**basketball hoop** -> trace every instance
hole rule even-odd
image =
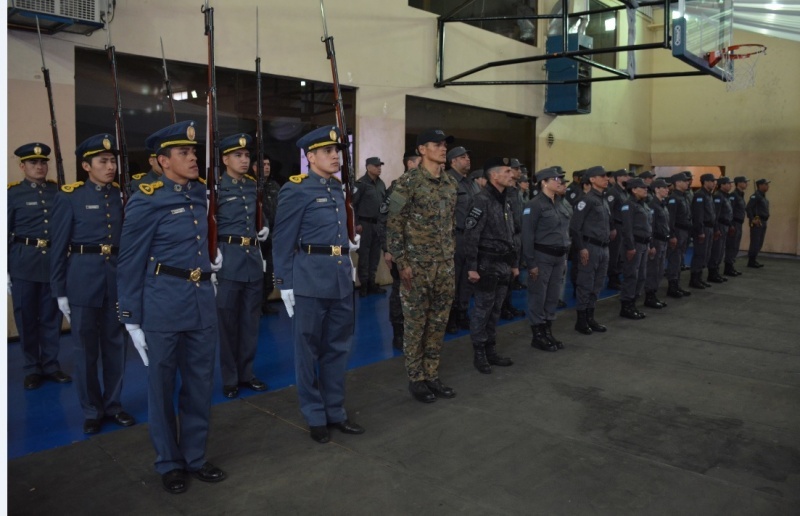
[[[760,56],[766,53],[767,47],[760,44],[740,44],[730,46],[722,49],[710,52],[706,55],[710,67],[719,67],[723,73],[727,91],[738,91],[752,87],[755,82],[755,73],[756,65]]]

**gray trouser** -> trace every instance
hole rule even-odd
[[[653,241],[653,246],[656,250],[655,257],[647,259],[647,270],[645,286],[645,292],[656,292],[658,288],[664,273],[665,263],[665,258],[667,246],[667,242],[655,239]]]
[[[737,222],[733,222],[733,227],[736,233],[732,236],[729,235],[726,241],[725,262],[727,264],[733,265],[738,254],[740,248],[743,230],[742,229],[742,223]]]
[[[260,279],[248,282],[219,279],[216,297],[220,347],[220,368],[223,385],[234,386],[254,378],[253,366],[257,350],[262,298],[263,281]]]
[[[667,255],[667,277],[668,281],[679,281],[680,277],[682,261],[687,249],[689,239],[687,230],[676,228],[675,233],[677,240],[677,244],[675,248],[668,248],[666,253]]]
[[[496,336],[496,326],[500,315],[501,307],[505,298],[511,279],[510,267],[504,263],[494,263],[478,271],[481,277],[480,281],[476,283],[473,292],[475,304],[470,320],[470,333],[473,345],[482,345],[495,342]]]
[[[623,303],[635,301],[640,295],[644,286],[646,275],[648,245],[636,242],[635,247],[636,253],[632,259],[628,261],[625,248],[620,251],[623,258],[623,274],[622,287],[620,299]]]
[[[577,263],[578,270],[577,277],[577,298],[576,311],[582,311],[594,308],[606,277],[609,260],[609,255],[608,248],[589,243],[586,243],[589,254],[588,264],[584,265],[581,263],[579,253]]]
[[[767,222],[762,220],[762,226],[751,226],[750,231],[750,244],[748,252],[748,257],[754,260],[756,259],[763,245],[764,240],[767,227]]]
[[[619,275],[622,271],[622,262],[625,257],[621,257],[622,241],[622,237],[621,233],[622,225],[621,223],[615,223],[613,228],[617,230],[617,237],[609,242],[609,264],[607,274],[610,277],[618,278]]]
[[[720,235],[717,240],[713,240],[710,253],[708,264],[709,269],[718,269],[724,257],[726,246],[728,231],[728,226],[720,225],[719,227]]]
[[[359,257],[357,271],[358,277],[361,285],[366,286],[375,282],[375,276],[382,253],[378,231],[378,224],[365,221],[361,223],[362,229],[360,245],[357,251]]]
[[[691,264],[691,271],[693,274],[702,272],[707,265],[713,240],[713,228],[704,227],[703,232],[705,239],[701,245],[698,241],[697,235],[694,235],[694,251]]]
[[[562,281],[564,277],[565,261],[565,256],[558,257],[543,253],[535,250],[535,264],[538,269],[537,279],[528,278],[527,285],[528,307],[528,317],[530,324],[536,326],[544,323],[549,320],[555,320],[557,305],[562,287]],[[528,264],[529,270],[532,265]]]

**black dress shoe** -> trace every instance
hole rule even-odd
[[[58,370],[53,372],[46,375],[46,378],[57,383],[64,384],[72,382],[72,378],[60,370]]]
[[[175,469],[163,474],[162,475],[162,487],[168,492],[172,494],[179,494],[185,492],[187,489],[187,475],[185,471],[181,469]]]
[[[83,427],[83,433],[88,435],[95,434],[99,433],[101,429],[101,421],[98,419],[85,419]]]
[[[37,373],[33,373],[26,376],[24,380],[24,388],[27,390],[31,390],[38,389],[41,385],[43,380],[42,375]]]
[[[432,380],[425,380],[425,383],[429,390],[433,393],[435,397],[440,398],[448,398],[446,399],[454,398],[456,395],[455,391],[451,388],[444,385],[439,378]]]
[[[436,397],[433,392],[432,393],[425,381],[409,381],[409,390],[413,397],[418,401],[425,403],[431,403],[436,401]]]
[[[227,398],[234,398],[238,396],[238,386],[234,385],[224,385],[223,388],[223,395]]]
[[[364,433],[365,429],[359,425],[350,421],[349,418],[345,420],[340,422],[330,424],[329,426],[337,429],[343,433],[348,434],[359,435]]]
[[[192,471],[192,475],[200,481],[212,483],[220,482],[226,479],[227,477],[224,471],[209,462],[205,462],[203,466],[198,470]]]
[[[134,417],[123,411],[121,411],[116,414],[108,416],[106,417],[113,421],[117,424],[124,427],[128,427],[134,425],[136,422]]]
[[[309,426],[310,433],[310,437],[315,441],[322,444],[330,442],[330,435],[327,426]]]
[[[254,391],[258,392],[267,390],[268,387],[267,384],[257,378],[254,377],[249,380],[245,382],[240,382],[240,385],[248,388]]]

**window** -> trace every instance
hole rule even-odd
[[[586,31],[586,35],[593,38],[593,49],[612,48],[617,46],[617,11],[611,11],[602,13],[590,15],[590,19]],[[594,54],[591,58],[596,62],[617,69],[617,52],[612,53]],[[589,10],[599,10],[607,7],[607,5],[598,0],[590,0],[589,5]]]
[[[475,0],[466,5],[464,0],[409,0],[409,6],[440,15],[452,15],[454,19],[473,18],[490,18],[524,16],[529,16],[537,14],[537,0]],[[536,46],[536,26],[537,20],[517,20],[494,19],[490,20],[476,20],[463,22],[479,28]]]

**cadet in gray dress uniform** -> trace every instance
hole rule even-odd
[[[375,281],[375,276],[382,254],[380,244],[378,221],[380,214],[380,207],[386,195],[386,187],[380,176],[383,163],[379,157],[371,157],[366,159],[366,173],[356,181],[356,190],[353,196],[353,206],[357,228],[360,232],[361,240],[358,250],[358,276],[360,283],[360,296],[365,297],[370,294],[385,294],[386,290],[378,286]]]
[[[646,315],[636,307],[636,301],[641,294],[645,283],[648,258],[655,255],[655,248],[651,248],[653,214],[647,203],[647,188],[641,179],[635,178],[628,181],[626,186],[631,195],[620,208],[622,219],[622,231],[618,236],[622,242],[621,250],[623,259],[623,283],[620,296],[621,306],[620,316],[631,319],[643,319]]]
[[[110,134],[100,134],[91,137],[80,144],[75,151],[81,166],[88,175],[87,181],[64,185],[56,196],[53,210],[54,236],[51,245],[51,287],[60,309],[71,325],[74,352],[76,389],[85,420],[83,430],[86,435],[100,432],[103,417],[107,417],[123,427],[135,424],[134,418],[122,410],[120,399],[125,365],[126,345],[122,327],[117,314],[117,266],[123,211],[119,187],[114,181],[117,170],[115,138]],[[102,388],[98,377],[98,360],[102,365]]]
[[[58,359],[59,342],[62,317],[51,291],[50,278],[50,258],[49,249],[52,233],[51,213],[57,189],[56,182],[47,179],[50,148],[43,143],[30,143],[17,148],[14,153],[20,159],[20,167],[25,177],[22,181],[8,184],[7,196],[8,292],[11,296],[15,321],[23,353],[25,377],[24,388],[30,390],[39,388],[45,378],[60,383],[69,383],[72,379],[61,371]]]
[[[466,267],[469,280],[474,286],[475,305],[470,322],[470,332],[474,353],[474,365],[480,373],[491,374],[491,365],[504,366],[513,365],[512,359],[498,355],[496,348],[496,326],[509,284],[519,273],[518,264],[518,253],[514,241],[514,224],[509,197],[509,187],[515,183],[507,158],[494,157],[486,161],[483,169],[488,181],[487,186],[477,194],[471,203],[465,222],[465,239]]]
[[[750,198],[746,206],[746,213],[749,219],[750,231],[750,243],[748,251],[748,262],[747,266],[751,268],[760,268],[764,266],[757,261],[758,254],[762,248],[767,228],[767,222],[770,216],[769,205],[769,201],[766,197],[769,187],[771,181],[762,178],[756,181],[756,192]]]
[[[724,257],[729,230],[733,221],[733,209],[729,198],[729,194],[732,189],[733,185],[730,178],[724,176],[717,179],[717,190],[713,195],[715,209],[716,221],[708,264],[708,281],[712,283],[722,283],[728,280],[721,275],[719,269]]]
[[[569,228],[571,215],[568,206],[559,195],[560,187],[564,179],[563,170],[558,165],[538,171],[535,178],[540,186],[540,193],[524,205],[522,217],[522,260],[526,265],[529,276],[527,285],[528,309],[528,318],[531,325],[533,335],[531,345],[546,351],[555,351],[563,348],[563,343],[552,335],[552,322],[556,316],[556,310],[561,292],[567,253],[570,246]]]
[[[733,212],[732,223],[726,243],[725,260],[725,266],[724,275],[733,277],[741,275],[739,271],[735,269],[735,261],[739,252],[743,230],[743,225],[746,215],[746,208],[745,193],[749,180],[743,176],[738,176],[734,178],[734,188],[729,195],[729,199],[731,203]]]
[[[281,290],[281,296],[292,322],[297,386],[301,413],[309,426],[311,439],[323,444],[330,440],[329,425],[345,433],[358,434],[365,432],[363,428],[349,420],[344,407],[346,367],[354,330],[353,282],[350,252],[359,242],[348,242],[346,209],[342,183],[333,175],[340,171],[339,151],[343,149],[338,126],[323,126],[298,139],[297,145],[305,154],[309,163],[309,173],[290,177],[279,193],[273,248],[276,287]]]
[[[131,176],[130,188],[133,193],[139,190],[139,185],[141,184],[154,182],[160,179],[163,173],[157,159],[156,150],[151,148],[147,147],[149,140],[145,144],[146,149],[149,153],[148,160],[150,167],[150,171],[143,173],[138,173]]]
[[[681,172],[671,176],[670,181],[673,185],[673,189],[667,201],[667,207],[669,214],[670,234],[678,240],[675,247],[669,246],[667,253],[667,267],[666,274],[668,281],[668,287],[667,296],[675,298],[690,296],[691,292],[684,290],[680,287],[680,277],[684,256],[688,247],[690,233],[693,229],[692,224],[691,206],[685,192],[689,189],[690,182],[685,173]]]
[[[268,225],[258,231],[256,218],[257,190],[256,178],[247,173],[250,167],[250,153],[248,149],[253,139],[247,134],[240,133],[221,139],[220,148],[225,171],[220,177],[218,186],[216,219],[219,247],[225,260],[221,268],[216,274],[217,281],[216,304],[218,313],[220,341],[220,363],[224,397],[235,398],[241,385],[255,391],[264,391],[268,386],[256,377],[253,367],[257,350],[264,274],[260,243],[267,239],[269,232]]]
[[[205,459],[213,383],[213,373],[218,339],[217,316],[211,273],[221,265],[222,255],[218,253],[213,264],[210,259],[207,238],[207,191],[199,176],[196,153],[195,123],[187,120],[164,128],[149,137],[164,173],[160,180],[140,185],[126,205],[118,261],[119,316],[148,369],[148,420],[151,439],[157,454],[155,469],[161,476],[164,489],[173,494],[185,492],[188,486],[187,472],[204,482],[218,482],[226,479],[226,474]],[[180,377],[177,413],[174,405],[177,373]]]
[[[648,258],[645,288],[646,297],[644,305],[648,307],[658,309],[664,308],[668,305],[657,298],[657,292],[664,273],[667,247],[673,248],[677,247],[678,239],[671,233],[669,215],[666,200],[669,190],[669,185],[664,179],[658,178],[651,183],[653,196],[649,202],[649,206],[653,214],[653,234],[650,248],[655,249],[654,255]]]
[[[701,187],[693,197],[691,208],[693,227],[694,249],[691,265],[691,278],[689,286],[698,289],[702,289],[712,286],[702,280],[702,272],[707,265],[713,240],[716,217],[712,192],[716,183],[716,178],[711,174],[702,174],[701,179]]]
[[[608,179],[602,166],[595,166],[586,170],[584,177],[590,184],[591,188],[576,205],[570,228],[578,254],[576,322],[575,329],[581,333],[604,332],[608,329],[594,320],[595,305],[606,277],[609,257],[608,250],[609,238],[618,236],[611,226],[611,216],[610,209],[603,193],[608,184]]]

